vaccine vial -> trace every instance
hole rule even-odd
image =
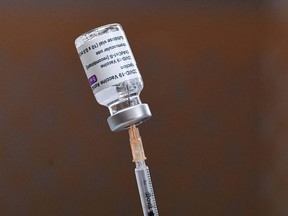
[[[110,116],[107,120],[110,128],[113,131],[119,131],[127,128],[128,129],[130,125],[139,124],[150,117],[152,116],[148,105],[141,102],[139,95],[143,88],[143,82],[132,52],[122,27],[120,24],[110,24],[90,30],[78,37],[75,41],[75,45],[92,91],[98,103],[102,105],[107,106],[110,112]]]

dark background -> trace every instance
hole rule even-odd
[[[107,125],[108,109],[96,103],[74,46],[74,40],[81,34],[91,29],[105,24],[117,22],[123,25],[146,86],[141,95],[142,101],[149,104],[153,114],[152,119],[139,126],[151,173],[160,215],[235,216],[241,215],[288,216],[288,137],[287,133],[288,123],[288,76],[287,69],[288,41],[288,3],[284,0],[245,0],[209,0],[111,1],[29,1],[13,0],[0,2],[0,100],[0,216],[40,216],[142,215],[127,132],[111,133]]]

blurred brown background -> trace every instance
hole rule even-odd
[[[127,132],[111,133],[107,125],[108,109],[97,104],[92,93],[74,46],[74,39],[84,32],[100,25],[117,22],[123,25],[144,80],[145,86],[141,98],[150,105],[153,115],[152,119],[141,125],[140,129],[151,173],[160,215],[235,216],[249,215],[288,216],[288,104],[287,100],[288,90],[287,56],[288,52],[288,5],[286,0],[212,0],[106,1],[62,1],[10,0],[0,2],[0,59],[1,67],[0,80],[1,84],[0,129],[0,215],[7,216],[53,216],[106,215],[133,216],[142,214],[128,140]]]

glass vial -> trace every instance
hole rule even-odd
[[[122,27],[120,24],[110,24],[90,30],[78,37],[75,41],[75,45],[92,90],[98,103],[108,107],[111,115],[107,120],[111,130],[116,131],[123,130],[133,124],[138,124],[147,119],[152,115],[147,104],[142,104],[139,96],[141,91],[143,88],[143,82],[132,52]]]

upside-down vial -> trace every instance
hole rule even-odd
[[[134,124],[138,124],[152,116],[148,105],[141,102],[139,95],[143,87],[143,82],[132,52],[122,27],[120,24],[110,24],[90,30],[78,37],[75,41],[75,45],[92,90],[98,103],[108,107],[110,112],[110,116],[107,120],[110,128],[113,131],[119,131],[125,129]]]

